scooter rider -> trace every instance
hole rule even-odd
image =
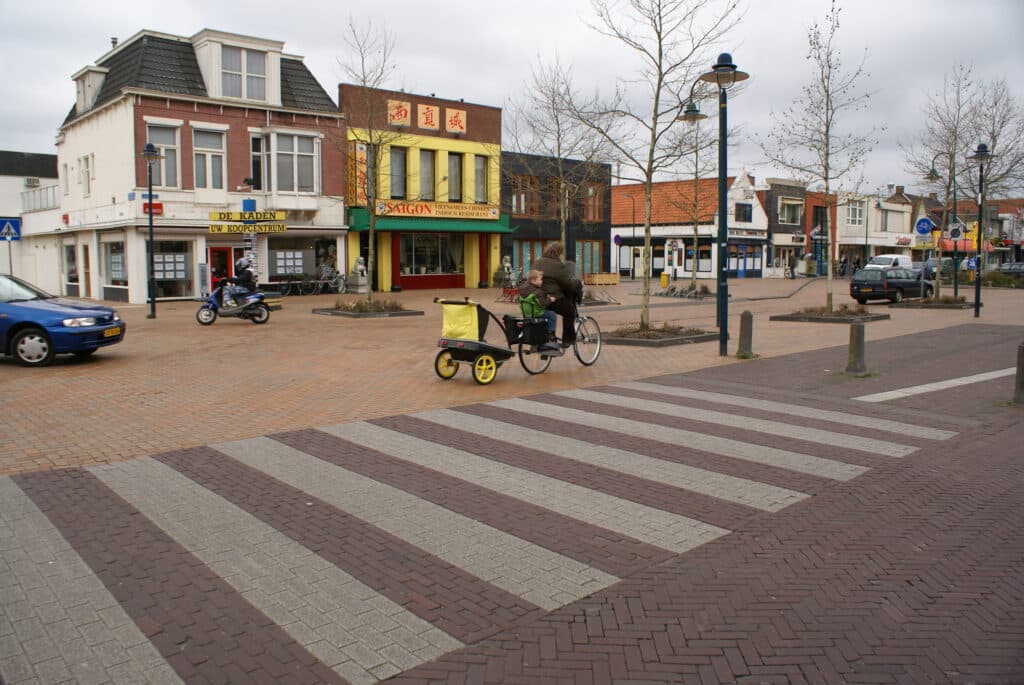
[[[233,284],[225,287],[223,299],[225,307],[236,307],[235,296],[244,294],[255,290],[255,278],[251,267],[251,260],[245,256],[235,262],[235,276],[224,279],[224,283]]]

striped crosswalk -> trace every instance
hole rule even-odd
[[[926,424],[885,419],[870,407],[849,412],[650,382],[626,383],[308,429],[167,453],[129,462],[0,478],[0,650],[0,680],[150,682],[273,680],[374,683],[613,586],[622,578],[738,530],[752,517],[770,516],[791,505],[813,506],[814,494],[831,483],[850,482],[879,464],[901,459],[956,433]],[[17,647],[47,639],[50,658],[16,661]],[[95,633],[98,619],[109,634],[101,641]]]

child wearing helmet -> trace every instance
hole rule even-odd
[[[233,285],[226,285],[223,298],[225,307],[236,307],[235,296],[249,292],[255,289],[255,278],[251,268],[251,260],[245,256],[235,262],[235,276],[225,279],[225,282]]]

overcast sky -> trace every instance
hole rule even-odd
[[[396,39],[394,88],[500,107],[522,90],[537,59],[550,60],[557,51],[562,61],[572,65],[579,84],[609,92],[616,76],[629,77],[629,64],[613,56],[622,48],[587,26],[594,18],[589,0],[477,0],[358,2],[274,2],[259,0],[236,3],[183,0],[173,3],[140,0],[93,3],[61,0],[42,6],[15,0],[0,0],[0,32],[5,58],[0,83],[0,149],[54,154],[54,133],[74,102],[73,72],[94,63],[110,49],[111,36],[124,40],[144,28],[185,37],[209,28],[284,41],[286,53],[300,56],[334,100],[347,56],[342,38],[349,16],[387,27]],[[927,93],[941,89],[944,75],[958,64],[971,64],[982,79],[1007,78],[1017,99],[1024,99],[1024,50],[1019,39],[1024,20],[1024,0],[843,0],[839,41],[844,63],[853,66],[868,52],[862,88],[874,92],[870,112],[859,116],[888,126],[865,168],[867,191],[890,182],[920,191],[920,181],[908,175],[899,143],[911,143],[920,132],[921,107]],[[738,67],[751,75],[746,90],[729,102],[729,124],[742,127],[742,140],[730,152],[729,173],[745,169],[761,179],[784,173],[765,165],[759,149],[748,141],[771,125],[770,111],[780,111],[813,76],[807,53],[807,28],[827,13],[829,0],[747,0],[743,22],[709,58],[709,68],[719,50],[731,52]]]

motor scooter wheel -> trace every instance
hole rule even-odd
[[[212,307],[207,305],[199,308],[196,313],[196,318],[199,324],[206,326],[213,324],[217,317],[217,311]]]
[[[269,308],[266,304],[260,303],[252,310],[249,316],[253,323],[257,324],[261,324],[265,323],[269,320],[270,314]]]

